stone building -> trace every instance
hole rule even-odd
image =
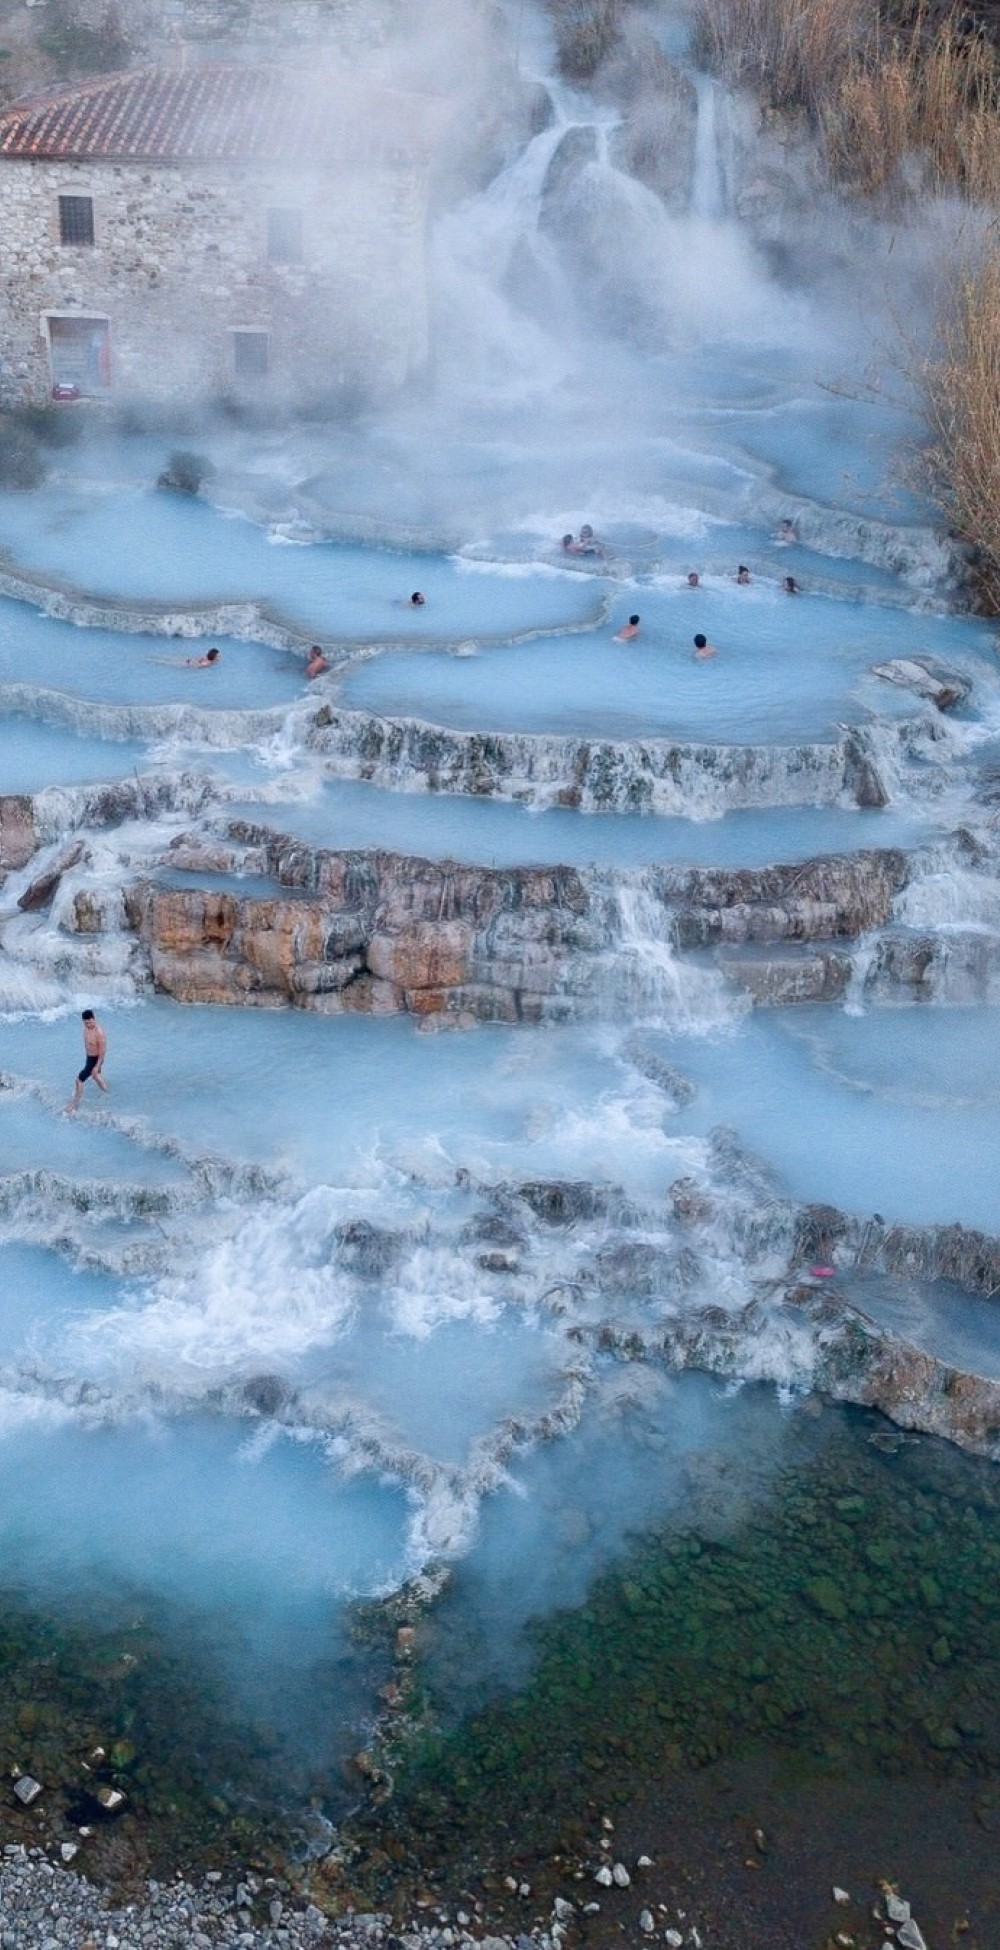
[[[59,398],[190,400],[243,394],[273,403],[392,391],[420,366],[427,353],[425,231],[430,159],[441,118],[440,104],[317,67],[311,72],[243,62],[176,63],[101,77],[16,104],[0,114],[0,194],[4,215],[0,292],[0,399],[7,405]]]

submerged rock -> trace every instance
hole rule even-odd
[[[270,1418],[280,1413],[294,1397],[294,1390],[282,1377],[268,1374],[263,1374],[250,1378],[241,1385],[240,1393],[243,1403],[259,1415]]]
[[[915,657],[906,659],[895,659],[871,666],[872,674],[894,684],[908,689],[931,702],[940,710],[946,710],[966,700],[972,689],[971,681],[963,675],[940,665],[930,658]]]
[[[402,1258],[405,1242],[401,1235],[375,1225],[364,1219],[354,1219],[340,1223],[334,1230],[338,1258],[341,1262],[366,1278],[382,1278],[394,1269]]]
[[[638,1071],[661,1090],[673,1109],[680,1109],[696,1096],[696,1087],[690,1079],[670,1063],[640,1035],[632,1034],[623,1042],[621,1054]]]

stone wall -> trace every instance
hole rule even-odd
[[[105,317],[110,331],[110,398],[188,398],[236,391],[233,331],[260,330],[270,334],[268,377],[240,384],[256,399],[325,398],[360,387],[368,396],[395,390],[427,356],[425,257],[425,172],[412,164],[380,159],[321,173],[254,166],[78,164],[13,160],[0,163],[0,189],[4,210],[4,266],[0,294],[0,386],[4,403],[41,402],[50,396],[49,320],[63,316]],[[304,253],[302,263],[270,263],[267,256],[267,209],[294,208],[302,213]],[[57,202],[61,194],[93,196],[96,245],[61,246]]]

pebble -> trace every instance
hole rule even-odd
[[[630,1887],[631,1877],[625,1865],[619,1861],[613,1865],[612,1876],[614,1884],[621,1888]]]
[[[897,1930],[897,1942],[905,1950],[927,1950],[926,1941],[919,1927],[911,1917]]]
[[[601,1885],[607,1887],[612,1886],[614,1881],[612,1870],[603,1864],[595,1873],[595,1881]]]
[[[833,1900],[836,1904],[845,1905],[849,1904],[851,1899],[849,1893],[841,1887],[835,1885],[832,1890],[832,1894]]]
[[[664,1941],[671,1946],[671,1950],[679,1950],[683,1943],[683,1936],[678,1930],[671,1928],[664,1931]]]
[[[652,1913],[649,1909],[644,1909],[640,1912],[639,1919],[639,1927],[642,1932],[646,1934],[653,1934],[655,1930],[655,1920]]]

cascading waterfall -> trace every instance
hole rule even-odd
[[[725,213],[725,193],[717,124],[718,84],[710,77],[700,73],[695,76],[697,107],[691,197],[691,212],[694,217],[716,223]]]

